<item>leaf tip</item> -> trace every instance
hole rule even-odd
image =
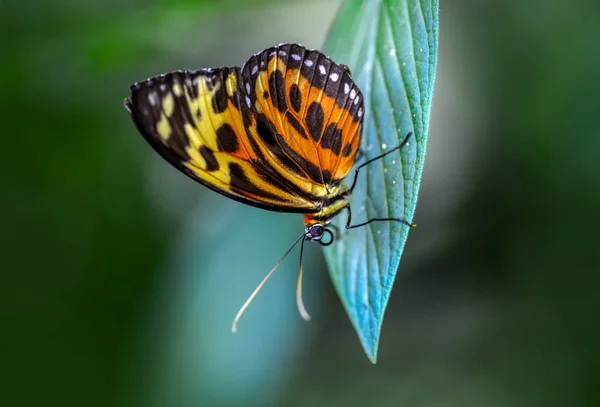
[[[369,350],[365,349],[366,354],[371,363],[375,365],[377,362],[377,346],[375,346],[375,348],[371,351],[367,351]]]
[[[365,354],[372,364],[376,364],[377,362],[378,351],[379,339],[379,329],[376,333],[370,332],[368,334],[360,329],[356,329],[362,346]]]

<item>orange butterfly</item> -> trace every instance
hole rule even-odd
[[[301,293],[303,244],[308,240],[327,246],[335,239],[329,222],[343,210],[347,211],[346,229],[360,227],[375,221],[396,221],[410,226],[414,225],[400,218],[375,218],[352,226],[349,199],[361,168],[401,148],[407,143],[411,133],[396,147],[358,166],[349,188],[341,183],[354,165],[360,144],[364,111],[362,94],[352,79],[348,68],[334,62],[319,51],[309,50],[298,44],[281,44],[254,55],[241,67],[203,69],[195,71],[178,71],[154,77],[130,86],[131,95],[124,102],[136,127],[155,150],[169,162],[188,176],[220,194],[249,205],[273,211],[304,213],[305,229],[262,281],[238,312],[232,326],[234,333],[240,316],[266,281],[296,244],[302,241],[297,291],[297,303],[301,315],[308,320],[309,316],[303,305]]]

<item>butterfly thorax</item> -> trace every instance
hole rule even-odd
[[[347,206],[349,205],[350,191],[342,184],[323,199],[321,209],[315,213],[306,213],[304,216],[304,222],[307,227],[317,224],[322,224],[324,225],[328,223]]]

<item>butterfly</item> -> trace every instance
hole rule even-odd
[[[400,218],[374,218],[358,224],[351,224],[350,196],[355,186],[360,169],[372,162],[402,148],[411,137],[410,131],[401,144],[355,167],[353,180],[348,187],[342,182],[353,167],[360,147],[364,110],[363,95],[353,80],[348,66],[336,63],[322,53],[296,44],[281,44],[252,55],[242,67],[228,67],[172,72],[132,84],[125,105],[136,128],[153,148],[167,161],[192,179],[225,196],[245,204],[272,211],[303,213],[305,229],[262,281],[240,309],[233,322],[232,331],[236,332],[237,322],[248,305],[274,271],[294,247],[301,241],[300,262],[296,298],[300,315],[308,321],[309,316],[302,302],[302,257],[304,242],[311,241],[327,246],[334,242],[331,220],[342,211],[347,211],[346,229],[361,227],[375,221],[395,221],[410,226],[414,225]]]

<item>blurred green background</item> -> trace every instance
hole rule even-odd
[[[82,1],[0,2],[2,118],[2,244],[0,361],[2,368],[2,406],[283,406],[600,406],[599,255],[600,161],[600,8],[596,1],[441,1],[439,61],[425,173],[415,220],[420,226],[411,232],[384,324],[377,366],[369,363],[334,292],[317,246],[307,251],[305,302],[314,319],[306,324],[296,313],[294,299],[297,253],[292,256],[248,310],[235,336],[229,332],[232,316],[302,227],[301,217],[251,209],[206,191],[173,169],[148,147],[132,126],[122,104],[130,83],[169,70],[241,64],[250,54],[277,43],[292,41],[319,49],[340,1]]]

